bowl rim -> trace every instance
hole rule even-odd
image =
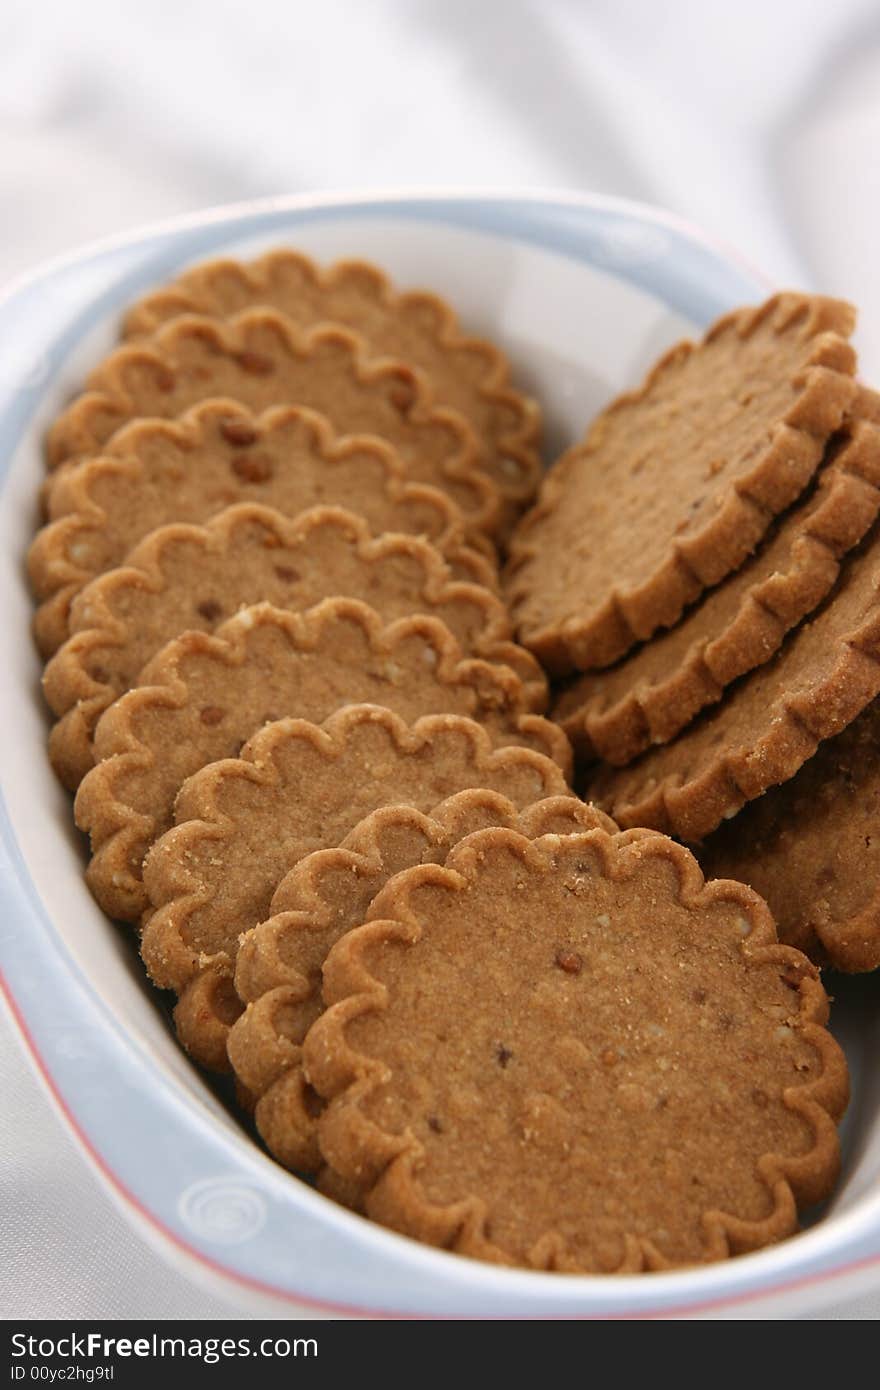
[[[397,204],[432,206],[442,202],[495,204],[516,203],[537,206],[555,206],[580,211],[589,210],[611,214],[680,233],[686,239],[707,247],[772,290],[773,280],[737,248],[676,213],[636,200],[614,195],[580,191],[551,185],[525,188],[514,185],[482,186],[428,184],[348,188],[308,193],[270,195],[224,203],[151,220],[103,237],[92,238],[71,250],[52,256],[0,283],[0,310],[14,297],[43,280],[83,262],[153,239],[277,212],[363,210],[373,207],[389,208]]]
[[[325,1201],[305,1187],[295,1193],[303,1204],[322,1203],[315,1215],[347,1227],[353,1222],[371,1232],[358,1243],[379,1258],[384,1250],[397,1256],[398,1267],[442,1276],[439,1282],[462,1302],[477,1287],[491,1284],[514,1297],[521,1317],[648,1318],[709,1312],[822,1285],[880,1267],[880,1193],[860,1199],[852,1209],[834,1218],[831,1238],[819,1227],[781,1245],[719,1265],[646,1277],[569,1276],[558,1282],[536,1272],[494,1268],[422,1246],[342,1211],[325,1212]],[[207,228],[235,232],[236,223],[294,213],[377,212],[392,216],[399,210],[429,211],[445,203],[464,211],[481,205],[622,218],[675,234],[688,244],[767,290],[770,282],[737,254],[673,214],[625,199],[553,189],[492,189],[437,187],[292,195],[244,201],[161,220],[87,244],[17,276],[0,289],[0,315],[10,309],[21,296],[62,274],[117,252]],[[205,1243],[185,1238],[142,1198],[110,1160],[99,1135],[90,1133],[69,1090],[56,1075],[10,983],[16,962],[11,956],[8,975],[0,968],[0,987],[37,1073],[69,1129],[117,1199],[163,1244],[186,1256],[188,1272],[195,1266],[239,1287],[287,1303],[368,1316],[372,1313],[363,1303],[338,1303],[327,1297],[257,1279]],[[14,912],[38,913],[50,935],[41,948],[62,957],[68,952],[47,915],[18,849],[5,805],[0,808],[0,899]],[[80,977],[67,983],[85,992],[77,1007],[99,1015],[102,1028],[117,1055],[120,1046],[139,1053],[138,1043],[119,1029],[107,1006],[70,956],[64,965]],[[615,1311],[557,1311],[553,1303],[571,1306],[580,1290],[596,1292],[601,1284],[614,1291]],[[251,1161],[245,1166],[257,1170],[268,1185],[289,1184],[289,1176],[242,1135]],[[182,1092],[173,1095],[177,1119],[235,1153],[231,1135],[205,1134],[205,1117],[187,1109]],[[375,1317],[457,1316],[461,1314],[397,1311],[385,1307],[371,1311]],[[522,1297],[540,1289],[539,1307],[523,1313]],[[701,1293],[701,1286],[731,1284],[727,1292]],[[11,880],[17,889],[14,902],[6,904]]]

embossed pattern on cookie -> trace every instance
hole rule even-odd
[[[787,633],[817,607],[837,581],[842,557],[862,539],[880,511],[880,426],[861,421],[849,426],[837,441],[810,497],[785,515],[756,554],[682,618],[678,626],[656,636],[632,656],[609,671],[584,674],[557,701],[553,714],[581,753],[623,766],[653,745],[669,742],[738,678],[766,662],[778,650]]]
[[[137,417],[175,417],[197,403],[215,397],[230,397],[255,411],[288,404],[306,406],[328,417],[339,433],[370,433],[387,440],[400,452],[415,481],[425,481],[450,493],[473,528],[491,531],[498,523],[501,499],[496,487],[483,469],[479,441],[465,419],[455,411],[435,405],[427,379],[405,363],[371,358],[362,339],[341,327],[325,326],[301,333],[280,314],[267,310],[250,310],[227,322],[187,315],[166,324],[148,343],[119,347],[89,376],[88,389],[63,412],[50,431],[47,457],[52,468],[68,459],[95,455],[122,425]]]
[[[289,517],[316,505],[341,505],[364,517],[373,530],[422,535],[441,550],[456,578],[497,587],[492,544],[476,532],[466,545],[464,516],[448,494],[427,484],[413,482],[402,459],[390,445],[374,436],[337,436],[327,418],[297,406],[273,408],[258,416],[232,400],[210,400],[190,409],[178,420],[136,420],[115,433],[99,456],[57,468],[47,484],[47,523],[38,534],[29,552],[29,572],[34,592],[43,601],[34,621],[40,651],[49,656],[68,636],[69,603],[93,577],[123,563],[130,550],[154,529],[175,522],[202,524],[228,506],[249,501],[272,507]]]
[[[845,565],[837,585],[819,611],[791,634],[773,660],[744,678],[723,702],[670,743],[652,750],[625,769],[604,769],[593,781],[593,795],[625,826],[647,826],[670,832],[685,840],[697,841],[772,787],[789,780],[816,751],[821,741],[840,733],[880,692],[880,530],[876,525]]]
[[[145,667],[137,686],[112,705],[97,724],[94,745],[96,764],[80,785],[75,805],[76,824],[91,835],[92,858],[86,876],[95,898],[111,916],[136,922],[147,905],[140,870],[148,846],[172,824],[174,799],[184,780],[205,765],[233,756],[262,725],[291,716],[319,724],[343,706],[367,702],[391,709],[409,724],[425,714],[461,714],[485,726],[494,744],[528,746],[554,759],[569,776],[572,750],[559,726],[531,712],[521,681],[510,668],[464,656],[450,630],[437,619],[417,614],[386,625],[375,611],[356,599],[331,598],[302,614],[281,611],[266,603],[242,610],[212,635],[190,631],[169,644]]]
[[[368,1215],[399,1231],[440,1247],[498,1263],[572,1273],[636,1272],[702,1264],[769,1244],[797,1230],[798,1210],[827,1195],[840,1167],[836,1125],[847,1103],[848,1085],[844,1056],[826,1029],[828,1003],[816,969],[799,952],[778,944],[769,911],[756,894],[734,882],[705,883],[691,854],[660,835],[590,833],[528,841],[506,829],[472,834],[452,851],[445,867],[422,866],[401,872],[372,902],[369,922],[340,939],[324,965],[325,1012],[312,1026],[303,1045],[306,1076],[329,1103],[318,1123],[323,1157],[346,1182],[362,1188]]]
[[[291,718],[264,727],[244,747],[239,758],[217,762],[190,777],[178,794],[175,812],[177,824],[152,846],[144,864],[143,881],[153,909],[143,925],[142,954],[153,982],[181,996],[175,1014],[179,1036],[194,1057],[208,1066],[225,1067],[227,1029],[242,1010],[231,983],[240,935],[266,918],[275,887],[306,853],[337,845],[364,816],[384,805],[410,805],[425,812],[456,791],[472,787],[499,791],[520,807],[569,790],[559,765],[528,748],[494,748],[485,728],[455,714],[423,717],[410,727],[388,710],[365,704],[344,709],[319,726]]]
[[[292,519],[255,504],[242,504],[217,515],[204,526],[169,525],[151,534],[131,553],[127,565],[101,575],[82,590],[70,609],[71,636],[49,662],[42,681],[48,703],[59,720],[50,736],[50,757],[64,784],[74,789],[94,761],[91,744],[95,725],[105,709],[135,683],[143,667],[168,641],[188,630],[212,631],[241,607],[264,601],[291,611],[303,611],[328,596],[356,597],[368,602],[388,621],[420,611],[444,620],[466,653],[512,667],[523,679],[532,709],[544,708],[547,684],[534,658],[511,641],[509,614],[496,594],[483,587],[453,581],[442,555],[418,537],[397,535],[372,536],[364,520],[337,507],[314,508]]]
[[[235,988],[247,1008],[229,1034],[228,1055],[238,1078],[257,1099],[255,1118],[259,1132],[273,1155],[295,1171],[317,1172],[321,1163],[317,1142],[317,1104],[302,1074],[302,1043],[312,1022],[321,1013],[321,970],[328,953],[340,937],[366,920],[370,902],[393,875],[417,863],[444,863],[452,846],[471,832],[491,826],[507,827],[533,840],[550,833],[561,835],[597,828],[615,831],[614,823],[598,809],[571,796],[547,798],[521,811],[502,795],[482,789],[460,792],[423,815],[411,807],[385,807],[366,817],[336,849],[317,851],[304,859],[282,880],[273,897],[270,917],[242,937],[236,963]]]
[[[839,427],[857,391],[852,375],[856,358],[846,339],[853,327],[854,311],[840,301],[782,293],[757,309],[740,310],[719,320],[699,344],[684,342],[665,354],[639,389],[619,397],[601,413],[584,438],[551,469],[534,508],[520,522],[512,538],[506,588],[522,641],[556,673],[609,666],[637,643],[676,621],[686,605],[738,567],[763,537],[774,518],[796,499],[819,465],[829,436]]]
[[[852,973],[880,969],[880,703],[876,700],[838,736],[825,741],[792,779],[749,804],[736,818],[707,839],[697,853],[707,875],[732,877],[748,883],[766,899],[776,918],[781,939],[801,949],[819,964]]]
[[[375,356],[389,356],[411,362],[428,374],[438,402],[460,411],[471,423],[488,451],[487,466],[503,497],[518,510],[531,500],[540,478],[540,411],[536,400],[512,388],[508,361],[498,347],[485,339],[465,336],[451,307],[436,295],[423,291],[398,292],[376,265],[349,259],[323,268],[301,253],[286,249],[273,251],[248,264],[227,259],[196,266],[171,285],[153,292],[134,306],[126,318],[125,333],[130,337],[153,334],[169,319],[188,312],[229,317],[258,304],[277,308],[302,330],[328,320],[344,324],[362,335]]]

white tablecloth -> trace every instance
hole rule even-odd
[[[4,0],[0,22],[0,280],[78,243],[164,215],[251,196],[311,189],[416,184],[568,186],[645,199],[691,218],[739,249],[781,282],[851,296],[863,309],[860,344],[865,375],[880,378],[880,12],[875,0],[677,0],[370,0],[279,0],[253,7],[226,0],[155,0],[139,7],[121,0]],[[5,1109],[0,1134],[0,1316],[223,1318],[233,1311],[174,1275],[125,1225],[100,1190],[24,1064],[6,1016],[0,1014],[0,1087]],[[879,1295],[832,1311],[828,1316],[877,1317]]]

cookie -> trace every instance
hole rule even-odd
[[[423,291],[397,292],[380,269],[366,262],[347,260],[322,268],[303,254],[286,249],[273,251],[248,264],[226,259],[203,264],[184,273],[176,282],[149,295],[128,312],[124,331],[129,338],[153,334],[172,317],[192,313],[230,317],[249,307],[270,306],[282,312],[302,330],[329,320],[349,327],[364,337],[372,355],[405,360],[427,373],[438,402],[462,412],[485,446],[488,470],[508,504],[519,511],[534,496],[540,477],[540,410],[535,400],[511,388],[509,364],[497,346],[484,339],[464,336],[452,308],[437,296]]]
[[[43,683],[46,699],[59,720],[50,737],[50,757],[61,780],[73,790],[94,761],[91,746],[95,723],[111,702],[134,685],[142,668],[168,641],[189,629],[211,631],[241,607],[264,601],[291,611],[305,610],[326,597],[356,597],[368,602],[387,621],[421,611],[443,619],[466,653],[511,666],[525,681],[532,709],[546,701],[546,682],[533,657],[510,641],[510,620],[499,597],[485,587],[453,581],[441,554],[417,537],[388,534],[373,538],[363,519],[336,507],[313,508],[292,519],[255,504],[241,504],[216,515],[204,527],[176,524],[158,529],[138,545],[126,564],[95,579],[74,599],[70,614],[71,636],[46,666]]]
[[[875,701],[839,735],[822,743],[814,756],[788,782],[765,793],[703,843],[698,853],[706,874],[734,877],[752,885],[767,901],[776,918],[781,939],[795,945],[818,963],[851,973],[880,969],[880,702]]]
[[[227,322],[187,315],[164,326],[148,343],[119,347],[90,375],[87,392],[76,399],[53,425],[47,442],[50,467],[73,458],[95,455],[124,423],[139,417],[175,417],[197,403],[215,397],[230,397],[255,411],[286,404],[306,406],[328,417],[339,433],[376,434],[398,449],[414,480],[430,483],[449,493],[474,529],[491,530],[498,522],[501,497],[482,467],[479,441],[468,423],[455,411],[434,405],[427,380],[404,362],[371,358],[362,339],[347,330],[327,325],[302,333],[275,311],[250,310]]]
[[[668,743],[706,707],[718,701],[729,684],[764,663],[779,649],[785,635],[824,600],[839,575],[841,558],[861,540],[880,511],[880,426],[862,421],[850,425],[829,450],[830,459],[810,497],[785,514],[758,552],[727,580],[714,589],[673,628],[658,635],[614,669],[582,675],[558,700],[553,713],[582,755],[600,757],[616,765],[625,765],[654,744]]]
[[[645,826],[667,831],[685,840],[697,841],[771,787],[789,780],[815,752],[821,741],[840,733],[880,691],[880,529],[876,526],[845,565],[835,589],[816,614],[791,634],[775,657],[732,689],[725,700],[672,742],[651,751],[625,769],[604,769],[593,781],[593,796],[624,826]]]
[[[384,805],[409,805],[425,812],[453,793],[471,787],[500,792],[519,807],[569,791],[558,764],[528,748],[494,748],[486,730],[469,719],[453,715],[426,716],[409,727],[397,715],[373,705],[344,708],[319,727],[304,720],[287,719],[266,726],[247,743],[238,758],[217,762],[190,777],[177,795],[175,826],[153,845],[144,863],[143,880],[153,910],[143,924],[142,955],[153,982],[181,996],[175,1014],[179,1037],[197,1061],[212,1067],[226,1067],[226,1033],[242,1009],[231,983],[240,935],[266,918],[276,886],[301,858],[317,849],[336,847],[364,816]]]
[[[419,865],[396,876],[371,904],[369,922],[341,938],[324,964],[324,1012],[304,1042],[304,1073],[328,1104],[317,1125],[322,1156],[344,1181],[361,1186],[369,1216],[430,1244],[497,1263],[573,1273],[635,1272],[701,1264],[766,1245],[797,1230],[799,1209],[828,1196],[840,1166],[836,1128],[849,1094],[845,1059],[825,1027],[829,1007],[815,967],[800,953],[778,944],[767,906],[740,883],[705,882],[689,852],[660,835],[589,833],[530,841],[508,830],[490,829],[471,835],[452,850],[445,867]]]
[[[89,580],[124,562],[127,553],[151,531],[175,521],[202,523],[229,505],[252,500],[291,516],[318,504],[342,505],[364,517],[373,530],[423,535],[443,553],[455,578],[497,586],[493,547],[479,533],[466,545],[464,517],[450,496],[434,487],[410,481],[406,465],[390,445],[373,436],[337,436],[327,419],[303,407],[278,407],[257,416],[231,400],[213,400],[192,408],[179,421],[138,420],[122,428],[95,458],[60,467],[50,477],[47,493],[48,524],[39,532],[29,552],[29,572],[34,592],[43,602],[35,618],[35,629],[40,650],[50,656],[68,636],[69,603]]]
[[[845,340],[854,325],[854,310],[839,301],[782,293],[757,309],[740,310],[719,320],[698,345],[686,341],[666,353],[639,389],[618,398],[602,412],[584,438],[551,469],[535,506],[519,524],[512,538],[506,589],[523,642],[555,673],[609,666],[636,644],[675,622],[687,604],[739,567],[760,541],[774,518],[794,501],[816,471],[830,435],[838,428],[855,394],[853,350]]]
[[[254,1121],[270,1152],[287,1166],[302,1172],[317,1172],[321,1163],[317,1142],[315,1098],[302,1077],[302,1043],[310,1025],[321,1012],[321,969],[329,951],[344,934],[364,922],[371,901],[390,878],[404,868],[421,863],[443,863],[453,845],[472,832],[491,826],[507,827],[532,840],[548,833],[564,834],[596,828],[617,829],[607,816],[572,796],[549,798],[520,811],[502,795],[481,789],[458,793],[425,814],[410,807],[385,807],[366,817],[336,849],[320,850],[304,858],[280,883],[271,902],[271,916],[241,938],[235,970],[235,990],[247,1008],[230,1032],[227,1053],[239,1080],[257,1099]]]
[[[314,1186],[316,1190],[333,1202],[360,1215],[364,1215],[362,1189],[355,1183],[350,1183],[343,1179],[324,1163],[315,1176]]]
[[[94,750],[96,765],[81,783],[75,805],[77,826],[91,835],[92,858],[86,876],[96,901],[113,917],[136,922],[146,906],[140,869],[148,846],[172,824],[175,794],[187,777],[209,763],[237,755],[242,745],[264,724],[292,715],[318,725],[343,705],[370,702],[392,710],[410,724],[425,713],[458,713],[484,725],[496,747],[511,744],[535,748],[570,773],[571,749],[559,726],[530,712],[521,681],[510,668],[463,657],[459,644],[440,620],[419,614],[385,625],[377,612],[358,600],[331,597],[303,614],[285,612],[263,604],[240,611],[212,635],[190,631],[166,646],[144,669],[138,685],[107,709],[95,731]]]

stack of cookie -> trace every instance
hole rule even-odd
[[[858,545],[877,512],[870,396],[856,391],[841,306],[791,297],[717,328],[700,350],[676,349],[641,393],[614,407],[553,473],[537,506],[539,408],[510,386],[507,362],[495,345],[463,337],[451,309],[433,295],[396,292],[376,268],[354,261],[325,271],[287,250],[248,265],[222,261],[192,271],[130,312],[125,337],[50,431],[47,522],[30,551],[46,697],[56,718],[49,753],[92,844],[86,879],[110,916],[139,926],[141,954],[153,983],[176,994],[175,1027],[190,1055],[209,1070],[230,1071],[269,1151],[336,1199],[416,1237],[495,1261],[559,1270],[638,1270],[718,1259],[795,1231],[798,1207],[826,1196],[838,1168],[836,1126],[847,1100],[846,1063],[824,1027],[828,1005],[815,965],[778,942],[768,907],[742,883],[706,883],[691,853],[654,829],[626,829],[572,791],[571,731],[582,756],[648,747],[629,690],[598,735],[592,675],[560,696],[556,720],[547,719],[550,673],[611,663],[731,571],[762,565],[763,589],[785,590],[790,629],[833,588],[845,553]],[[834,631],[860,610],[871,563],[856,558]],[[626,827],[639,823],[643,806],[600,780],[599,790]],[[797,507],[759,556],[748,559],[776,514]],[[620,571],[633,552],[638,560],[626,594]],[[791,582],[777,581],[781,553],[791,554]],[[794,503],[822,463],[814,496]],[[504,586],[496,563],[510,549]]]
[[[314,727],[343,708],[369,702],[369,711],[348,710],[336,728],[351,757],[363,727],[392,769],[405,726],[425,715],[443,716],[419,736],[426,747],[446,729],[459,766],[425,776],[413,803],[427,810],[447,792],[473,784],[476,766],[492,766],[486,787],[521,778],[536,793],[566,791],[572,755],[564,732],[540,715],[547,703],[547,681],[537,661],[513,642],[510,618],[498,594],[496,542],[535,492],[539,422],[537,404],[509,386],[507,362],[492,344],[463,337],[451,309],[432,295],[396,293],[378,269],[353,261],[322,271],[300,254],[278,251],[249,266],[224,261],[202,267],[136,306],[124,324],[127,342],[94,371],[87,390],[54,423],[47,446],[51,473],[44,493],[49,520],[30,549],[30,573],[40,600],[35,633],[48,660],[43,689],[57,721],[49,737],[52,765],[77,796],[76,822],[92,836],[89,886],[110,915],[136,923],[150,909],[141,872],[145,853],[172,823],[177,791],[200,768],[251,750],[249,740],[270,724],[283,743],[290,717]],[[324,830],[339,839],[365,809],[347,784],[350,818]],[[217,1046],[191,1037],[194,1054],[218,1063]],[[375,786],[375,805],[394,799],[394,776]],[[532,750],[497,762],[494,748]],[[329,821],[329,807],[316,797],[311,811]],[[316,824],[307,847],[321,841]]]
[[[575,742],[586,784],[622,826],[654,827],[699,846],[706,873],[742,879],[767,897],[784,941],[798,945],[819,963],[854,972],[880,966],[880,854],[875,767],[880,683],[880,397],[855,381],[851,307],[835,301],[784,293],[759,309],[733,313],[711,329],[702,343],[673,349],[639,390],[614,402],[547,478],[538,505],[515,532],[506,587],[524,643],[558,673],[582,671],[562,682],[553,713]]]

